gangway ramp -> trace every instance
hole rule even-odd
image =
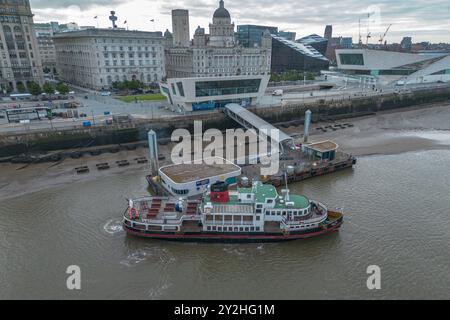
[[[237,104],[227,104],[224,110],[225,114],[245,128],[248,129],[254,129],[257,133],[266,134],[270,134],[271,130],[276,130],[279,132],[278,141],[281,151],[285,150],[284,149],[283,144],[290,144],[294,145],[294,139],[290,136],[272,125],[258,116],[251,112],[245,108]]]

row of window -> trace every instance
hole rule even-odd
[[[296,210],[288,211],[272,210],[268,210],[266,211],[266,215],[271,216],[285,216],[283,217],[290,216],[302,216],[306,215],[310,213],[310,209],[305,209],[307,210]]]
[[[140,44],[156,44],[160,42],[156,40],[131,40],[133,39],[125,40],[119,40],[112,38],[113,39],[94,39],[94,42],[97,43],[102,43],[100,42],[107,43],[116,43],[116,40],[117,40],[117,43],[122,43],[122,44],[126,43],[131,44],[135,43]]]
[[[143,51],[147,52],[152,51],[152,53],[157,53],[155,52],[159,50],[159,48],[151,47],[152,48],[147,47],[141,48],[143,47],[127,47],[126,50],[131,51]],[[115,47],[117,46],[107,47],[109,46],[104,46],[103,49],[105,51],[117,51],[118,48],[118,51],[124,51],[124,47],[123,46]]]
[[[172,192],[178,195],[187,195],[189,192],[189,190],[178,190],[172,187],[171,188]]]
[[[229,95],[236,94],[253,93],[257,93],[259,90],[261,82],[261,79],[253,79],[249,80],[236,80],[214,81],[208,81],[196,82],[195,89],[196,87],[196,97],[212,96]]]
[[[261,228],[259,227],[227,227],[217,226],[219,227],[213,226],[208,226],[207,229],[209,231],[228,232],[257,232],[261,231]]]
[[[312,225],[303,225],[292,227],[290,228],[299,229],[303,229],[312,227],[316,227],[319,225],[315,224],[310,224]]]
[[[120,63],[121,66],[127,66],[125,65],[133,66],[137,65],[141,66],[146,65],[157,65],[157,61],[156,60],[150,61],[152,60],[140,60],[139,59],[138,64],[134,63],[137,61],[133,60],[129,60],[127,65],[126,60],[121,60]],[[119,65],[117,60],[113,60],[112,66],[117,66]],[[111,66],[111,64],[109,60],[105,60],[105,65],[107,66]]]
[[[144,53],[146,54],[139,53],[137,54],[138,58],[142,58],[144,55],[146,59],[150,57],[150,53]],[[110,55],[109,53],[104,53],[104,58],[108,59]],[[134,58],[135,54],[133,53],[129,53],[128,56],[130,58]],[[117,54],[115,53],[113,53],[111,54],[112,58],[117,58]],[[125,54],[123,53],[121,53],[119,54],[120,58],[124,58],[125,56]],[[152,57],[154,58],[156,57],[156,53],[152,53]]]

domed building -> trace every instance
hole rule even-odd
[[[209,45],[215,47],[233,47],[235,44],[235,38],[234,33],[235,25],[231,21],[231,17],[229,12],[224,6],[224,1],[220,0],[219,7],[214,13],[213,18],[213,23],[209,25],[210,32],[210,36]]]
[[[189,46],[182,46],[174,40],[181,37],[176,32],[187,32],[183,30],[174,30],[172,46],[166,47],[166,58],[167,84],[161,84],[162,91],[179,111],[185,111],[202,110],[222,107],[226,104],[232,102],[244,105],[253,105],[263,96],[270,77],[272,39],[269,33],[262,36],[261,46],[249,48],[238,45],[235,36],[235,25],[232,21],[230,12],[226,9],[224,1],[220,0],[219,6],[214,12],[209,28],[209,34],[205,33],[205,29],[199,26],[194,33],[194,37]],[[174,15],[172,19],[178,19]],[[216,93],[215,97],[210,95]]]

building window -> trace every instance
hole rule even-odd
[[[235,80],[213,81],[200,81],[196,82],[196,97],[215,96],[228,95],[232,95],[250,93],[257,93],[259,90],[261,82],[261,79],[253,79],[249,80]]]
[[[363,54],[339,54],[341,64],[344,65],[364,65],[364,61]]]
[[[181,82],[177,82],[177,87],[179,92],[182,97],[186,96],[185,95],[184,92],[183,83]]]

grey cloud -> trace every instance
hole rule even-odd
[[[74,5],[79,7],[82,9],[86,9],[97,6],[106,6],[110,7],[111,6],[128,2],[127,0],[75,0],[77,1],[71,0],[30,0],[31,7],[39,9],[61,9],[69,7]]]

